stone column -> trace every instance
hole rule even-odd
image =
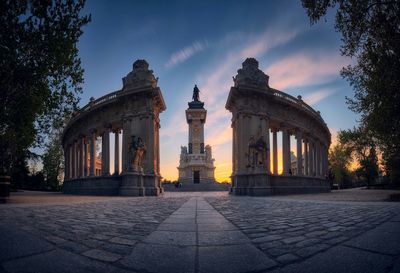
[[[278,173],[278,161],[277,140],[277,129],[273,129],[273,162],[273,172],[276,176]]]
[[[152,114],[147,114],[142,120],[141,119],[142,123],[141,130],[143,135],[144,133],[144,137],[143,141],[145,142],[146,148],[147,149],[145,155],[143,163],[144,171],[147,174],[155,174],[155,168],[156,170],[155,161],[155,138],[154,134],[155,128],[154,115]]]
[[[85,177],[85,144],[85,139],[83,135],[80,140],[80,171],[80,175],[78,175],[82,178]]]
[[[115,138],[114,155],[114,175],[118,175],[119,173],[119,139],[120,129],[116,129],[115,131],[114,129]]]
[[[271,173],[270,166],[270,148],[269,129],[269,119],[267,118],[263,118],[262,121],[262,135],[265,136],[266,148],[265,161],[265,168],[267,173],[269,174]]]
[[[316,176],[319,177],[321,176],[321,154],[320,143],[318,139],[315,144],[317,146],[315,147],[316,153],[316,159],[315,157],[316,165]]]
[[[131,139],[131,118],[123,118],[122,123],[123,121],[122,136],[122,172],[128,172],[130,163],[129,160],[130,157],[129,152],[129,147]]]
[[[288,176],[290,167],[291,162],[290,157],[290,135],[287,128],[284,128],[282,131],[282,147],[283,155],[282,153],[283,163],[283,174]]]
[[[299,129],[296,133],[297,145],[297,150],[296,148],[297,156],[297,175],[301,176],[302,174],[303,176],[303,168],[302,151],[302,133]]]
[[[306,139],[304,139],[304,175],[309,176],[309,153],[308,140]]]
[[[109,126],[105,128],[102,137],[102,175],[108,176],[109,174],[110,176],[110,160],[109,162],[110,154],[110,128]]]
[[[232,117],[231,125],[232,131],[232,176],[235,175],[237,167],[237,155],[236,157],[237,150],[236,145],[237,141],[236,132],[236,122],[234,117]]]
[[[69,178],[69,146],[67,143],[64,148],[64,180],[70,179]]]
[[[309,145],[309,175],[313,177],[315,176],[314,161],[314,144],[313,140],[310,140]]]
[[[95,168],[96,156],[95,151],[96,147],[95,142],[96,144],[96,132],[95,130],[91,130],[90,143],[90,176],[95,176]]]
[[[73,140],[72,149],[72,170],[71,174],[72,172],[71,178],[75,179],[77,174],[77,156],[76,152],[77,152],[76,142],[77,141]]]
[[[88,141],[86,137],[84,140],[84,177],[87,177],[89,174],[89,172],[88,167],[89,169],[88,162],[88,157],[89,159],[88,152]]]

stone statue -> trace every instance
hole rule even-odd
[[[249,140],[248,145],[248,152],[246,153],[248,161],[248,163],[247,167],[251,167],[252,168],[256,167],[263,166],[265,162],[265,157],[268,150],[267,145],[262,135],[258,134],[256,139],[253,135],[252,135]]]
[[[131,136],[131,142],[129,146],[129,153],[130,159],[129,157],[130,166],[130,170],[137,171],[142,169],[142,160],[144,155],[146,151],[146,147],[145,144],[139,136],[135,141],[135,136]]]
[[[258,68],[258,61],[253,58],[247,58],[242,64],[242,68],[237,71],[239,73],[233,79],[235,87],[244,86],[265,89],[269,88],[268,80],[269,82],[269,76],[262,71]]]
[[[212,152],[211,147],[210,145],[206,145],[205,149],[206,161],[206,162],[211,163],[212,161]]]
[[[201,101],[199,99],[199,95],[200,91],[197,86],[196,84],[193,91],[193,93],[192,100],[197,102]]]
[[[127,76],[122,79],[123,81],[123,90],[129,90],[144,87],[153,87],[153,88],[157,87],[157,83],[158,79],[154,77],[153,70],[149,70],[149,64],[144,60],[136,60],[133,65],[133,69]]]
[[[188,155],[187,147],[185,146],[181,146],[180,162],[183,163],[187,161],[187,153]]]

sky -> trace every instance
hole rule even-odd
[[[122,78],[131,71],[133,62],[138,59],[145,59],[153,69],[168,109],[160,115],[161,176],[172,181],[178,177],[180,145],[187,145],[188,128],[185,117],[187,102],[191,101],[193,88],[196,83],[200,90],[200,100],[204,101],[207,112],[207,120],[205,126],[205,143],[212,146],[216,169],[215,174],[218,181],[228,181],[231,174],[232,144],[231,113],[224,108],[234,77],[245,58],[254,57],[259,61],[259,68],[269,75],[270,86],[294,96],[302,95],[304,101],[320,112],[331,132],[333,142],[339,130],[353,128],[358,117],[347,108],[345,97],[353,97],[353,90],[340,75],[340,69],[353,61],[340,55],[341,36],[334,29],[334,12],[330,13],[315,25],[311,24],[299,1],[114,1],[88,0],[82,14],[91,14],[92,22],[85,26],[78,47],[85,78],[80,106],[86,105],[91,97],[97,98],[122,88]]]

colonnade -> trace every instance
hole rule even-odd
[[[271,121],[266,117],[261,117],[254,115],[244,114],[240,113],[236,118],[232,120],[233,138],[233,174],[241,174],[249,172],[249,168],[247,156],[249,144],[249,139],[259,134],[261,135],[266,144],[265,160],[263,166],[257,170],[253,168],[255,172],[264,172],[275,175],[292,175],[325,178],[328,171],[328,149],[327,145],[304,130],[297,128],[293,128],[288,125],[274,126],[275,121]],[[297,158],[295,168],[292,167],[291,156],[291,144],[290,137],[295,135],[296,143],[296,154]],[[282,168],[282,173],[278,172],[278,132],[281,132]],[[270,133],[271,132],[272,139],[270,142]],[[272,156],[272,169],[270,162]]]
[[[96,170],[96,142],[99,136],[102,136],[101,151],[101,156],[100,160],[101,164],[101,170],[100,175],[105,176],[111,175],[110,172],[110,132],[113,132],[115,138],[114,143],[114,171],[113,175],[118,175],[120,171],[120,155],[119,157],[120,145],[119,136],[122,130],[118,128],[112,129],[111,126],[107,126],[101,131],[97,129],[89,130],[88,135],[82,135],[68,143],[65,144],[64,152],[65,160],[65,180],[89,177],[93,177],[100,174]]]

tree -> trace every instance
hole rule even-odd
[[[342,43],[341,51],[343,55],[356,58],[355,65],[342,68],[341,75],[348,80],[355,92],[354,98],[347,98],[349,108],[355,112],[361,114],[360,126],[371,132],[376,139],[376,143],[383,153],[384,165],[387,174],[394,183],[400,183],[400,87],[400,1],[368,0],[359,1],[355,0],[301,0],[312,23],[316,23],[319,19],[327,13],[328,8],[337,7],[335,29],[342,34]]]
[[[328,157],[329,165],[329,172],[333,175],[335,183],[343,187],[349,187],[351,182],[350,180],[350,176],[348,167],[350,163],[351,159],[351,150],[341,144],[337,144],[330,149]]]
[[[338,137],[340,144],[347,148],[357,159],[360,165],[360,167],[356,172],[366,180],[368,186],[375,181],[378,177],[378,161],[376,152],[375,141],[376,141],[371,133],[364,128],[359,127],[354,129],[344,130],[339,132]]]
[[[12,169],[29,156],[29,148],[43,143],[45,135],[49,133],[49,128],[62,126],[63,118],[77,108],[78,99],[83,81],[83,72],[76,45],[83,32],[81,28],[90,21],[90,16],[81,16],[80,13],[84,5],[84,0],[73,1],[51,0],[38,1],[32,0],[1,0],[0,5],[0,86],[1,91],[0,102],[0,157],[1,166],[0,173],[11,173]]]
[[[58,190],[60,184],[62,180],[62,176],[64,169],[64,158],[62,146],[61,141],[61,130],[55,130],[50,141],[46,144],[46,148],[44,153],[42,157],[44,178],[46,183],[46,188],[54,190]]]

